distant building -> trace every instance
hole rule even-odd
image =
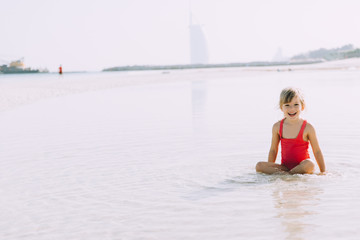
[[[24,61],[23,63],[24,59],[22,57],[21,59],[10,62],[11,63],[9,65],[5,65],[7,64],[0,65],[0,74],[10,74],[27,73],[37,73],[41,71],[37,69],[25,68]]]
[[[197,24],[193,24],[192,19],[192,15],[190,12],[190,27],[189,25],[190,31],[190,48],[191,64],[208,64],[208,50],[206,38],[201,25]]]
[[[276,54],[275,55],[272,60],[274,62],[281,62],[288,61],[289,59],[283,56],[282,49],[280,46],[277,50]]]
[[[19,68],[23,69],[25,66],[23,61],[25,60],[22,58],[21,59],[13,61],[9,64],[9,67]]]

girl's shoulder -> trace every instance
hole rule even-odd
[[[306,121],[306,127],[313,128],[313,126],[309,121],[305,120],[303,121]]]
[[[306,120],[306,125],[304,131],[307,132],[311,132],[315,131],[315,129],[313,125],[307,121]]]
[[[272,128],[273,130],[273,132],[279,132],[280,128],[280,125],[282,120],[277,121],[276,123],[274,123]]]

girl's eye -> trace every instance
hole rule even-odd
[[[295,104],[295,106],[299,106],[299,104]]]

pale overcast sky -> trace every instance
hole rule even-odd
[[[0,0],[0,16],[1,28],[0,35],[0,63],[24,57],[26,66],[37,68],[46,68],[55,72],[61,63],[65,70],[98,70],[113,66],[151,64],[190,64],[189,35],[189,0],[21,0]],[[356,0],[191,0],[191,6],[196,22],[202,24],[208,43],[210,63],[245,62],[261,60],[272,60],[278,48],[282,48],[283,55],[290,56],[322,47],[329,48],[339,47],[350,43],[360,48],[360,1]]]

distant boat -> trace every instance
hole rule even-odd
[[[41,71],[37,69],[25,68],[24,66],[23,59],[18,59],[20,60],[13,61],[8,65],[1,65],[0,68],[0,74],[10,74],[27,73],[38,73]]]

